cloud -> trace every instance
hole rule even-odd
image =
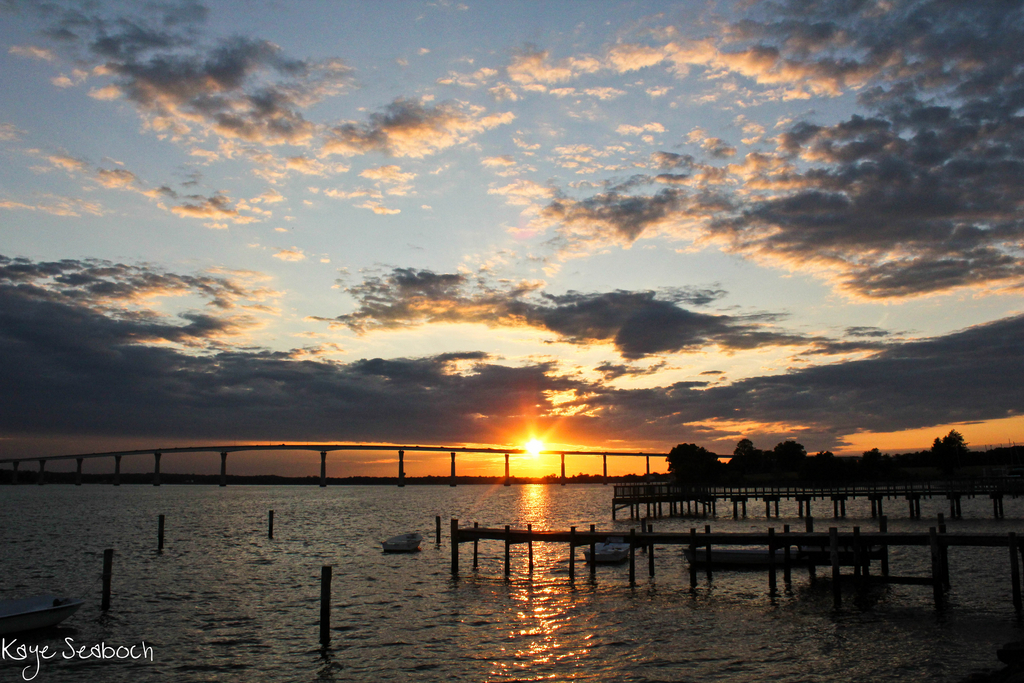
[[[11,46],[8,51],[11,54],[22,57],[35,59],[52,62],[56,60],[56,57],[52,51],[48,49],[29,45],[23,46]]]
[[[272,255],[273,257],[283,261],[294,262],[302,261],[306,259],[305,253],[300,249],[296,247],[293,247],[289,249],[281,249]]]
[[[520,86],[545,85],[563,82],[575,78],[584,73],[592,73],[600,69],[600,62],[593,57],[585,56],[567,58],[554,63],[549,61],[549,53],[532,47],[527,48],[515,54],[507,69],[509,79]]]
[[[332,319],[318,318],[362,333],[374,329],[391,329],[443,322],[471,322],[496,327],[530,327],[556,334],[560,341],[577,344],[611,343],[624,358],[636,359],[655,354],[693,351],[710,346],[736,351],[761,347],[813,345],[817,340],[775,329],[770,316],[742,317],[701,313],[683,308],[679,304],[708,305],[725,294],[720,290],[678,288],[642,292],[620,291],[592,294],[573,292],[557,295],[539,293],[541,283],[527,282],[496,286],[455,273],[435,273],[427,270],[395,269],[388,276],[370,278],[345,290],[358,301],[357,311]]]
[[[422,158],[447,148],[466,143],[475,136],[492,128],[509,123],[516,117],[510,112],[486,115],[478,108],[460,106],[453,103],[442,103],[430,108],[416,101],[399,98],[386,107],[385,113],[373,113],[365,124],[347,123],[333,128],[327,136],[323,148],[325,153],[341,154],[349,156],[377,152],[398,157]]]
[[[218,193],[208,197],[200,195],[190,195],[184,198],[192,202],[174,206],[169,209],[174,214],[182,217],[203,219],[228,220],[237,224],[245,224],[261,220],[254,216],[243,215],[236,208],[232,208],[230,198],[224,194]]]

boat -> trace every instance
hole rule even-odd
[[[5,635],[49,627],[60,623],[76,612],[84,602],[67,598],[63,599],[53,595],[42,595],[28,598],[5,600],[0,601],[0,635]]]
[[[594,555],[592,559],[589,546],[584,547],[584,554],[587,562],[600,563],[614,563],[621,562],[628,558],[630,549],[630,544],[621,537],[608,537],[605,542],[594,544]]]
[[[748,567],[765,567],[771,563],[771,556],[766,548],[716,548],[711,549],[710,558],[710,565],[715,566]],[[684,548],[683,553],[691,564],[708,565],[708,549],[704,547],[699,547],[695,549]],[[782,566],[785,560],[784,549],[774,549],[774,560],[778,566]],[[797,553],[791,552],[791,564],[798,561]]]
[[[383,541],[382,540],[383,552],[414,552],[418,551],[422,539],[422,535],[418,533],[408,533],[395,536]]]

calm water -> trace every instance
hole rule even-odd
[[[809,583],[805,570],[795,570],[791,587],[769,598],[766,573],[719,572],[690,592],[686,563],[678,549],[659,549],[654,580],[647,577],[645,556],[638,556],[637,586],[628,587],[628,566],[601,566],[592,582],[579,548],[576,586],[568,585],[566,547],[535,545],[536,571],[527,577],[525,546],[513,546],[513,580],[503,581],[503,544],[481,541],[481,569],[471,570],[471,544],[463,546],[460,580],[451,579],[448,519],[455,516],[465,525],[559,528],[596,526],[625,532],[637,522],[610,520],[611,486],[419,487],[332,487],[44,486],[0,487],[0,598],[49,592],[85,598],[87,604],[60,628],[18,642],[45,645],[62,654],[69,636],[78,645],[152,645],[153,661],[54,659],[42,663],[37,681],[518,681],[578,679],[588,681],[955,681],[972,672],[998,667],[995,648],[1022,635],[1012,607],[1006,550],[951,549],[952,587],[947,610],[934,609],[930,587],[892,586],[858,598],[851,591],[839,612],[832,611],[829,582]],[[1006,500],[1006,520],[992,520],[989,500],[964,501],[964,520],[949,522],[949,532],[1024,532],[1024,500]],[[320,566],[334,565],[332,644],[323,652],[318,643]],[[887,502],[891,531],[926,529],[947,506],[939,500],[921,502],[926,520],[909,521],[902,501]],[[409,530],[424,533],[423,552],[413,555],[383,555],[378,541]],[[892,574],[926,574],[929,566],[925,549],[892,550]],[[103,549],[115,548],[112,610],[99,612]],[[711,519],[713,530],[764,529],[769,524],[752,502],[747,520]],[[864,501],[851,501],[839,528],[876,529]],[[25,662],[0,661],[0,683],[21,680]],[[685,531],[705,520],[655,519],[656,529]],[[783,518],[769,523],[804,528],[795,508],[782,503]],[[156,553],[157,517],[166,514],[165,551]],[[442,516],[445,539],[434,545],[434,515]],[[267,511],[275,509],[275,539],[266,537]],[[830,506],[818,502],[815,513],[830,513]],[[819,531],[835,523],[818,517]]]

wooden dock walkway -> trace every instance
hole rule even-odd
[[[686,486],[669,483],[632,483],[615,485],[612,503],[612,520],[616,519],[619,511],[629,509],[631,519],[662,517],[667,509],[669,516],[717,516],[718,502],[732,502],[733,519],[747,516],[747,504],[750,500],[765,502],[765,518],[771,518],[773,510],[778,518],[780,500],[795,500],[798,505],[798,517],[811,516],[811,501],[831,500],[834,518],[846,517],[846,502],[851,499],[866,498],[870,501],[872,519],[884,514],[883,501],[901,498],[908,502],[909,518],[921,518],[921,498],[943,497],[949,501],[951,519],[962,519],[962,499],[986,496],[991,498],[994,518],[1004,518],[1003,498],[1024,495],[1024,478],[1004,478],[996,478],[927,482],[865,483],[842,485],[746,486]],[[641,515],[641,508],[646,508],[646,515]]]
[[[760,547],[766,549],[769,594],[777,594],[777,571],[783,570],[785,584],[789,585],[794,567],[806,567],[811,581],[815,581],[817,566],[830,567],[834,605],[838,609],[841,605],[841,586],[850,580],[858,587],[875,584],[931,585],[936,606],[942,607],[945,592],[950,586],[949,547],[1008,548],[1012,602],[1017,613],[1023,610],[1020,570],[1021,551],[1016,533],[1000,534],[948,534],[943,525],[930,528],[928,532],[887,532],[887,517],[880,516],[879,531],[862,533],[859,527],[845,533],[832,526],[827,533],[815,532],[813,517],[806,517],[806,531],[794,533],[787,524],[779,534],[773,527],[764,532],[712,532],[708,524],[700,534],[694,527],[688,532],[654,532],[650,525],[639,533],[633,528],[625,535],[620,531],[597,531],[593,524],[587,532],[572,527],[568,530],[534,530],[530,524],[527,529],[467,527],[460,527],[457,519],[451,519],[451,574],[457,578],[460,572],[460,544],[473,543],[473,570],[479,567],[479,540],[494,540],[504,542],[504,578],[511,578],[511,546],[518,544],[528,545],[528,574],[534,571],[533,543],[551,543],[567,545],[569,582],[575,581],[576,548],[587,545],[593,557],[596,545],[614,537],[629,543],[629,585],[636,585],[636,551],[646,553],[649,577],[655,576],[655,553],[657,547],[678,546],[689,549],[691,557],[703,550],[712,558],[714,547]],[[889,548],[911,546],[928,547],[931,560],[928,576],[892,575],[889,566]],[[697,587],[697,562],[689,562],[690,588]],[[709,561],[704,567],[709,580],[715,568]],[[872,574],[871,560],[879,561],[879,573]],[[595,576],[596,564],[588,563],[591,578]],[[842,567],[852,568],[853,575],[842,573]],[[782,561],[777,560],[777,550],[782,550]],[[799,552],[808,548],[815,549],[810,552]]]

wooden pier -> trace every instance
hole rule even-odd
[[[797,501],[799,517],[811,516],[813,501],[830,501],[835,519],[846,517],[846,504],[849,499],[866,498],[871,502],[871,517],[876,518],[884,514],[883,502],[893,499],[906,500],[909,518],[921,518],[921,499],[944,498],[949,501],[949,519],[962,519],[962,498],[988,497],[992,502],[993,518],[1004,518],[1003,498],[1024,495],[1024,478],[989,478],[984,479],[926,482],[868,483],[844,485],[756,486],[686,486],[668,483],[615,484],[612,505],[612,520],[616,519],[619,512],[628,509],[631,519],[677,516],[714,517],[718,515],[718,502],[731,503],[733,519],[747,516],[747,502],[752,501],[764,502],[766,519],[779,516],[779,501],[783,499]]]
[[[888,532],[886,516],[879,519],[879,531],[862,533],[858,526],[850,532],[840,532],[834,526],[825,533],[813,531],[813,518],[807,516],[805,532],[792,532],[787,524],[779,534],[773,527],[761,532],[712,532],[708,524],[700,534],[694,527],[687,533],[630,529],[628,535],[618,531],[597,531],[592,524],[589,531],[569,530],[545,530],[501,528],[460,527],[458,519],[451,519],[451,574],[457,578],[460,573],[460,544],[473,542],[473,570],[479,567],[479,540],[492,540],[504,542],[504,578],[511,579],[511,546],[526,543],[530,560],[528,573],[534,573],[533,543],[563,544],[567,547],[569,582],[575,581],[575,557],[578,546],[589,546],[593,557],[595,543],[607,542],[609,538],[623,539],[630,544],[629,563],[629,585],[636,585],[636,550],[646,553],[649,577],[655,577],[655,547],[676,546],[687,548],[692,555],[705,550],[708,558],[713,557],[713,547],[761,547],[766,549],[769,594],[776,595],[778,570],[782,570],[785,584],[790,584],[794,567],[806,568],[811,581],[815,581],[817,567],[830,567],[834,605],[838,609],[841,605],[841,587],[849,581],[859,588],[873,584],[894,584],[931,586],[936,607],[941,607],[950,584],[949,547],[1007,548],[1011,580],[1010,592],[1015,610],[1019,613],[1023,610],[1020,570],[1021,550],[1016,533],[1000,534],[947,534],[943,525],[930,528],[928,532]],[[915,546],[929,548],[931,572],[924,576],[894,575],[890,573],[889,549],[895,546]],[[697,587],[697,563],[689,562],[690,589]],[[709,561],[704,567],[709,580],[716,568]],[[872,560],[879,561],[879,573],[872,573]],[[589,563],[591,578],[595,575],[595,563]],[[843,567],[852,568],[852,574],[842,572]],[[778,550],[782,550],[782,561],[776,559]],[[801,549],[812,548],[811,552],[797,552]]]

